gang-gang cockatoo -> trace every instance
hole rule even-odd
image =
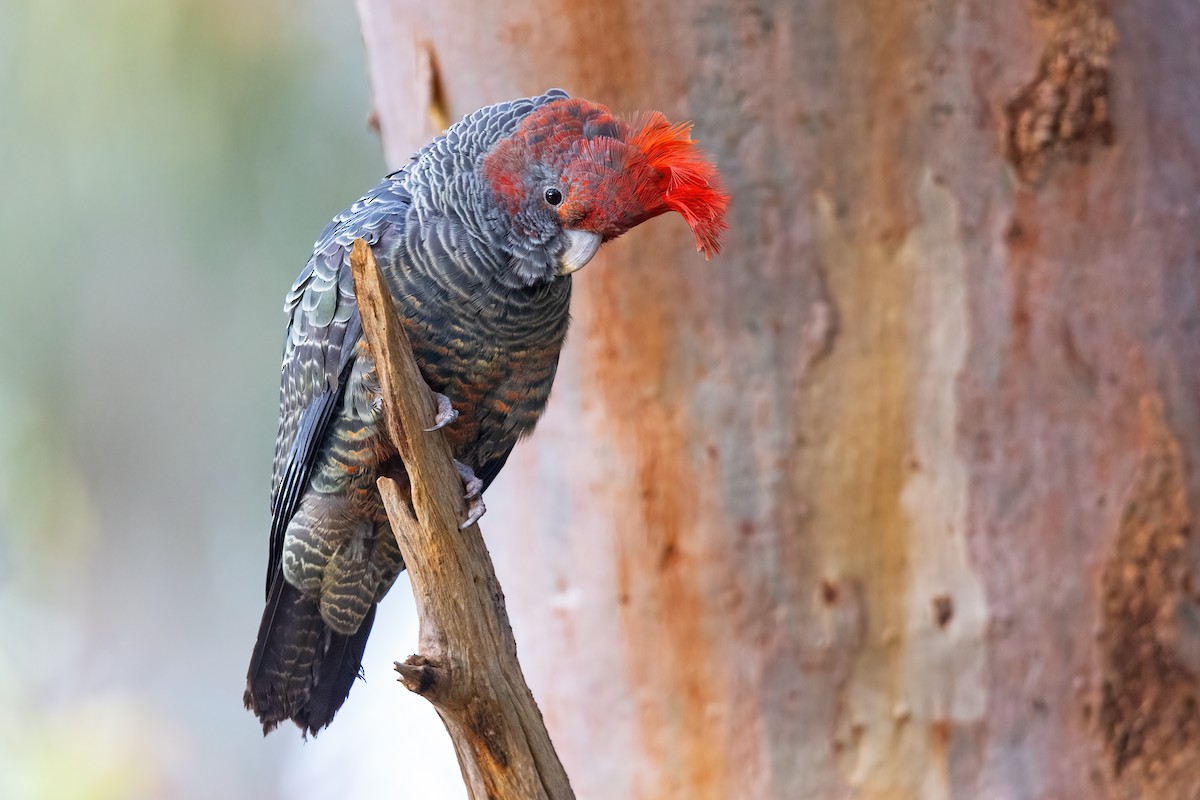
[[[689,137],[689,125],[672,125],[658,112],[623,121],[604,107],[553,89],[541,95],[482,108],[455,124],[328,225],[285,301],[289,320],[281,373],[281,408],[273,471],[266,607],[251,661],[244,701],[268,732],[287,718],[312,734],[330,723],[358,675],[376,607],[404,566],[375,484],[381,474],[403,476],[403,467],[384,430],[374,366],[363,341],[349,265],[349,250],[358,237],[372,247],[426,382],[443,397],[436,425],[445,429],[471,502],[471,521],[483,511],[480,494],[497,475],[517,440],[531,432],[546,404],[567,330],[572,275],[590,260],[601,245],[656,215],[675,210],[685,218],[706,256],[717,252],[728,200],[715,168]]]

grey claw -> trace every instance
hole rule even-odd
[[[447,396],[440,393],[434,392],[437,404],[437,411],[435,417],[435,424],[423,430],[427,432],[432,432],[440,429],[454,422],[459,417],[459,412],[453,408],[451,402]]]
[[[455,460],[455,466],[464,484],[465,492],[464,498],[469,501],[467,518],[460,524],[460,529],[465,529],[476,523],[486,513],[486,507],[482,499],[483,481],[476,476],[472,468],[467,465]]]
[[[460,529],[466,529],[477,523],[487,510],[482,498],[477,497],[471,500],[468,509],[468,517],[459,525]]]

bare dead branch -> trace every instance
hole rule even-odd
[[[387,428],[408,472],[412,501],[393,479],[381,478],[378,484],[410,576],[420,622],[419,654],[395,665],[405,686],[433,702],[451,735],[472,800],[566,800],[575,797],[520,668],[502,592],[477,524],[460,531],[457,523],[466,516],[462,482],[453,464],[451,452],[442,432],[426,432],[436,408],[431,391],[422,379],[370,248],[360,239],[353,244],[351,266],[364,332],[378,373]]]

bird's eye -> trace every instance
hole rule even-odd
[[[545,189],[544,194],[544,198],[547,203],[553,206],[557,206],[562,203],[563,199],[562,193],[558,188],[550,187]]]

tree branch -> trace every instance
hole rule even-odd
[[[360,239],[354,243],[350,262],[363,328],[379,378],[387,430],[404,463],[411,486],[411,498],[389,477],[377,482],[409,573],[420,622],[419,653],[396,665],[404,686],[428,699],[434,705],[451,735],[471,800],[572,800],[574,795],[522,673],[501,590],[477,524],[460,531],[457,523],[466,516],[462,484],[443,433],[425,431],[436,410],[432,394],[421,376],[370,248]]]

